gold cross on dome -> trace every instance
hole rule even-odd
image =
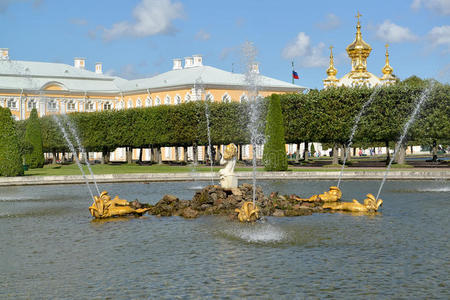
[[[389,44],[387,42],[385,45],[386,50],[389,46]]]
[[[358,12],[360,11],[358,11],[356,16],[354,16],[358,19],[358,23],[360,20],[359,19],[362,15]]]

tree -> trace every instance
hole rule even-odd
[[[25,144],[28,144],[32,146],[32,152],[24,155],[25,159],[25,164],[32,168],[43,168],[45,160],[43,150],[43,143],[41,133],[41,128],[37,113],[37,111],[34,107],[29,118],[26,123],[25,140]]]
[[[280,96],[274,93],[269,100],[269,105],[266,120],[266,128],[265,132],[266,138],[266,142],[264,147],[263,160],[266,171],[284,171],[288,169],[285,145],[285,134],[284,130],[283,117],[281,109]]]
[[[24,175],[20,150],[15,126],[15,122],[12,117],[11,113],[9,109],[0,107],[0,176],[15,176]]]

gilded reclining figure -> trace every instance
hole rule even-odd
[[[309,198],[302,198],[296,197],[295,199],[300,201],[309,202],[323,201],[324,202],[335,202],[340,200],[342,196],[342,192],[339,188],[335,186],[331,186],[328,191],[324,192],[323,194],[315,195],[314,195]]]
[[[129,202],[123,199],[119,199],[117,195],[112,201],[107,191],[103,191],[99,196],[94,196],[94,202],[89,208],[91,215],[95,218],[104,218],[134,214],[141,215],[151,208],[143,208],[141,204],[137,201]]]
[[[260,218],[259,213],[259,209],[258,207],[253,205],[253,202],[249,201],[244,203],[240,209],[236,208],[234,212],[238,212],[238,218],[240,222],[254,222]]]
[[[363,204],[359,203],[356,199],[353,199],[353,202],[343,202],[325,203],[323,206],[324,209],[338,210],[342,211],[357,212],[376,212],[382,204],[384,202],[380,199],[376,200],[376,198],[371,194],[367,194]]]

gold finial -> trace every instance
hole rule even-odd
[[[360,11],[358,11],[356,16],[355,16],[358,20],[358,25],[360,22],[360,18],[362,15],[358,12]]]
[[[334,64],[333,51],[332,53],[333,46],[331,46],[329,47],[330,51],[330,62],[328,70],[327,68],[327,73],[329,77],[334,77],[337,73],[337,71],[335,67],[334,68]]]
[[[386,49],[386,52],[385,57],[386,55],[385,65],[382,69],[383,74],[388,75],[392,74],[393,72],[393,68],[390,66],[389,61],[388,44],[385,45]]]

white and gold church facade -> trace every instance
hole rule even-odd
[[[330,61],[328,69],[326,70],[327,78],[323,80],[324,88],[336,86],[362,86],[373,87],[383,85],[389,85],[395,83],[396,79],[395,75],[393,75],[393,69],[389,63],[388,45],[386,43],[385,64],[381,71],[383,75],[380,78],[367,70],[367,60],[372,50],[371,46],[362,39],[361,26],[359,18],[361,16],[358,12],[357,17],[356,36],[354,41],[346,47],[346,51],[351,60],[351,71],[339,79],[336,77],[337,73],[337,70],[334,65],[334,59],[331,45],[330,50]]]
[[[248,99],[248,91],[245,75],[226,71],[210,66],[203,65],[203,57],[199,55],[194,55],[183,59],[173,59],[173,65],[172,70],[153,77],[133,80],[128,80],[115,76],[103,74],[101,63],[96,63],[93,71],[87,70],[85,58],[74,58],[74,66],[68,64],[14,60],[10,59],[9,50],[4,48],[0,50],[0,106],[9,108],[15,120],[23,120],[28,118],[32,109],[36,108],[40,116],[78,112],[91,112],[109,110],[116,110],[163,105],[176,105],[187,102],[208,100],[218,102],[244,101]],[[258,96],[265,97],[273,93],[295,93],[304,91],[305,87],[292,84],[259,74],[259,69],[256,64],[252,67],[252,72],[258,73]],[[181,159],[185,153],[175,153],[180,150],[170,147],[162,148],[162,160],[168,160]],[[118,149],[111,156],[111,160],[125,160],[125,149]],[[248,145],[243,148],[243,157],[251,157],[252,150]],[[150,150],[146,149],[143,153],[143,160],[150,160]],[[204,147],[200,147],[199,152],[200,160],[205,157]],[[96,159],[100,153],[91,153],[90,158]],[[134,150],[133,158],[139,157],[139,150]]]

